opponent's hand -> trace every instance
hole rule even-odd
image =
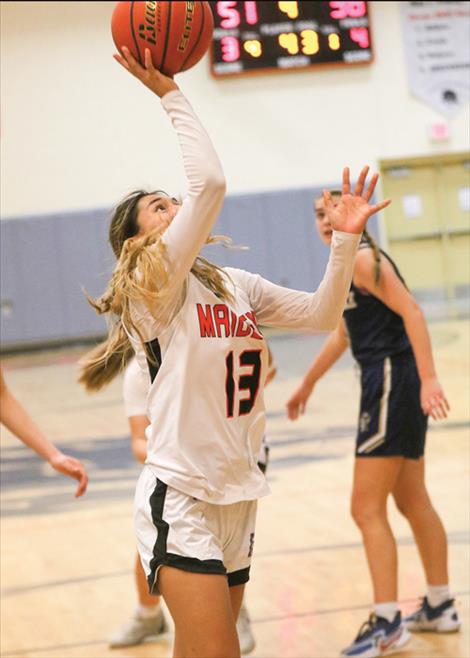
[[[159,72],[153,65],[150,51],[147,47],[145,50],[145,66],[140,65],[130,52],[126,46],[122,46],[122,55],[115,53],[112,57],[124,68],[158,96],[161,98],[168,92],[179,88],[173,79]]]
[[[304,414],[307,402],[313,390],[313,386],[307,385],[303,383],[299,387],[288,400],[286,404],[288,418],[291,420],[296,420],[299,416]]]
[[[88,482],[88,477],[83,464],[78,460],[59,452],[50,459],[50,463],[53,468],[59,472],[75,479],[79,482],[75,495],[75,497],[80,497],[85,493]]]
[[[443,390],[437,378],[433,377],[425,380],[421,384],[421,389],[420,393],[421,405],[423,411],[426,415],[430,415],[435,420],[443,419],[447,417],[447,412],[451,409]]]
[[[323,196],[325,211],[328,219],[333,229],[339,231],[358,234],[362,233],[369,217],[386,207],[391,203],[390,198],[378,204],[369,205],[369,201],[373,193],[379,177],[379,173],[373,175],[366,190],[364,190],[369,167],[365,166],[362,170],[355,187],[353,194],[351,194],[350,177],[349,167],[343,168],[343,176],[342,195],[338,204],[334,205],[333,199],[330,193],[326,190],[323,191]]]

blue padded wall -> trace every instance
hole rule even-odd
[[[98,336],[105,333],[105,322],[88,304],[82,292],[84,286],[93,297],[104,290],[114,263],[114,257],[107,243],[108,210],[95,210],[8,219],[1,221],[1,342],[3,348],[40,344],[55,341],[70,341]],[[319,285],[328,257],[328,249],[322,245],[316,236],[312,210],[312,200],[320,190],[310,188],[241,195],[227,197],[214,232],[230,236],[236,245],[249,246],[248,250],[227,249],[212,245],[204,250],[206,256],[223,265],[237,267],[258,273],[278,284],[300,289],[313,290]],[[370,229],[377,236],[377,223],[373,218]]]

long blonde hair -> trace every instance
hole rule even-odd
[[[138,229],[137,220],[139,200],[152,193],[142,190],[138,190],[128,195],[116,208],[111,219],[109,231],[109,240],[117,262],[105,292],[95,300],[85,293],[89,302],[99,314],[108,314],[108,337],[81,359],[79,382],[83,384],[88,391],[96,391],[112,381],[117,374],[123,370],[134,354],[128,335],[124,327],[136,333],[140,339],[149,359],[154,360],[153,354],[148,351],[140,333],[131,316],[131,303],[142,301],[151,313],[156,301],[165,293],[169,275],[165,247],[161,239],[163,229],[157,229],[142,236],[137,237]],[[220,298],[233,303],[233,295],[226,287],[224,274],[221,268],[198,255],[190,271],[210,290]],[[207,240],[207,244],[228,240],[223,236],[212,236]]]

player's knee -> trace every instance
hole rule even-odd
[[[351,515],[354,521],[359,528],[365,527],[370,524],[382,519],[386,517],[386,508],[382,505],[366,500],[361,497],[353,497],[351,503],[351,510],[350,508]]]

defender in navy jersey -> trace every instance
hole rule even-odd
[[[449,406],[435,372],[429,336],[423,314],[408,290],[396,266],[388,255],[379,249],[365,230],[356,257],[353,277],[342,320],[304,376],[303,382],[287,402],[288,416],[295,420],[303,411],[316,383],[336,361],[349,345],[361,371],[361,397],[356,446],[356,456],[351,508],[353,517],[362,534],[374,588],[374,612],[351,644],[341,655],[372,658],[399,650],[410,638],[408,631],[431,630],[442,632],[458,630],[460,623],[449,592],[447,566],[447,539],[441,521],[431,503],[424,481],[424,447],[428,416],[438,419],[446,417]],[[402,622],[397,603],[397,560],[396,545],[387,517],[387,499],[390,494],[411,525],[421,556],[428,584],[428,592],[420,609]],[[335,210],[325,207],[323,199],[315,199],[316,228],[323,242],[330,245]],[[341,193],[333,192],[333,197],[337,203]]]
[[[324,278],[316,292],[308,293],[280,287],[255,274],[231,268],[219,268],[198,255],[208,241],[224,200],[225,181],[218,157],[204,128],[174,81],[154,69],[149,50],[145,51],[145,66],[141,66],[124,46],[116,61],[159,97],[177,133],[189,189],[181,205],[162,192],[139,191],[126,197],[116,208],[110,223],[110,242],[118,261],[104,295],[91,302],[99,312],[114,314],[108,338],[83,360],[81,381],[91,390],[109,381],[123,364],[132,345],[142,370],[152,365],[147,411],[149,418],[147,459],[136,489],[134,519],[139,552],[151,593],[162,593],[175,623],[174,656],[235,657],[241,655],[235,624],[249,573],[254,541],[257,499],[270,492],[256,459],[265,429],[264,387],[268,369],[268,349],[258,325],[305,330],[332,330],[340,319],[351,280],[356,251],[368,217],[390,203],[369,204],[377,180],[376,176],[366,186],[367,168],[362,171],[354,195],[349,192],[349,169],[343,170],[344,191],[334,223],[331,252]],[[325,203],[333,203],[326,192]]]

